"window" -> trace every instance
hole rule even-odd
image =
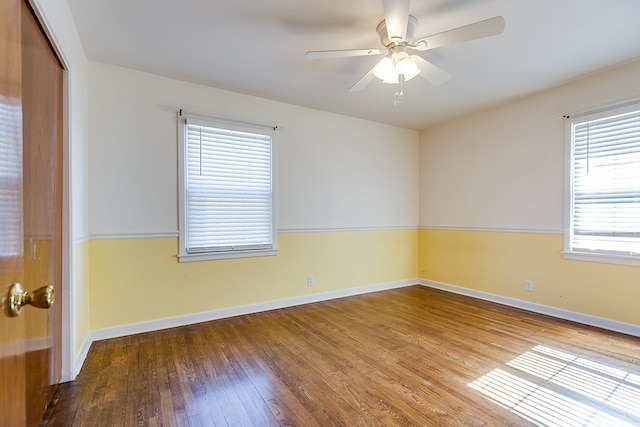
[[[570,118],[570,161],[568,226],[565,232],[565,254],[573,255],[596,255],[603,260],[634,264],[640,261],[640,103],[631,103],[623,106]]]
[[[271,255],[277,254],[274,207],[274,128],[270,127],[187,115],[180,115],[179,120],[180,154],[179,158],[180,198],[179,227],[180,250],[179,257],[181,261]]]

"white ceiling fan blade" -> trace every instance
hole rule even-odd
[[[432,84],[436,86],[440,85],[444,83],[449,80],[452,76],[445,71],[422,58],[422,57],[416,55],[412,55],[411,58],[414,59],[421,71],[419,75],[426,80]]]
[[[373,73],[374,66],[357,82],[348,90],[351,92],[359,91],[365,88],[375,77]]]
[[[383,51],[379,49],[353,49],[337,50],[315,51],[310,51],[305,54],[307,59],[321,59],[332,58],[347,57],[360,56],[377,55],[382,53]]]
[[[382,0],[385,20],[388,37],[392,42],[400,42],[405,40],[409,16],[410,0]]]
[[[482,38],[500,34],[504,31],[505,23],[503,16],[499,16],[478,22],[419,39],[414,44],[416,50],[427,50],[445,46],[470,40]]]

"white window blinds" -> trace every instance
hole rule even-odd
[[[0,257],[10,257],[19,256],[23,254],[22,193],[22,162],[23,164],[21,138],[22,126],[21,107],[19,100],[7,98],[0,95],[0,228],[3,234],[0,240]]]
[[[187,119],[184,124],[185,137],[184,158],[184,253],[191,254],[222,252],[270,250],[274,248],[273,187],[273,145],[271,129],[222,122]]]
[[[604,114],[600,113],[597,118],[587,117],[572,122],[572,185],[571,250],[576,251],[640,257],[640,106],[636,105],[623,112]]]

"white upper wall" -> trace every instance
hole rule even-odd
[[[420,227],[440,227],[520,230],[561,233],[563,228],[565,169],[565,122],[561,116],[640,97],[640,60],[570,82],[562,86],[438,125],[421,132],[420,157]]]
[[[416,227],[418,223],[418,166],[419,136],[417,132],[235,93],[90,61],[89,65],[90,209],[90,228],[92,236],[164,235],[177,233],[177,126],[176,111],[180,108],[192,112],[236,120],[277,125],[278,230],[305,230]]]

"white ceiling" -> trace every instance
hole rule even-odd
[[[423,56],[452,75],[452,79],[437,88],[419,77],[406,83],[404,101],[395,107],[392,103],[395,86],[375,81],[361,92],[349,92],[349,88],[378,61],[380,57],[355,57],[309,61],[304,57],[307,50],[319,50],[381,47],[375,28],[383,17],[381,0],[68,0],[87,55],[89,59],[237,92],[419,130],[454,116],[553,86],[587,73],[640,57],[640,0],[413,0],[410,11],[419,21],[415,33],[417,38],[500,15],[506,19],[505,31],[501,35],[426,51]]]

